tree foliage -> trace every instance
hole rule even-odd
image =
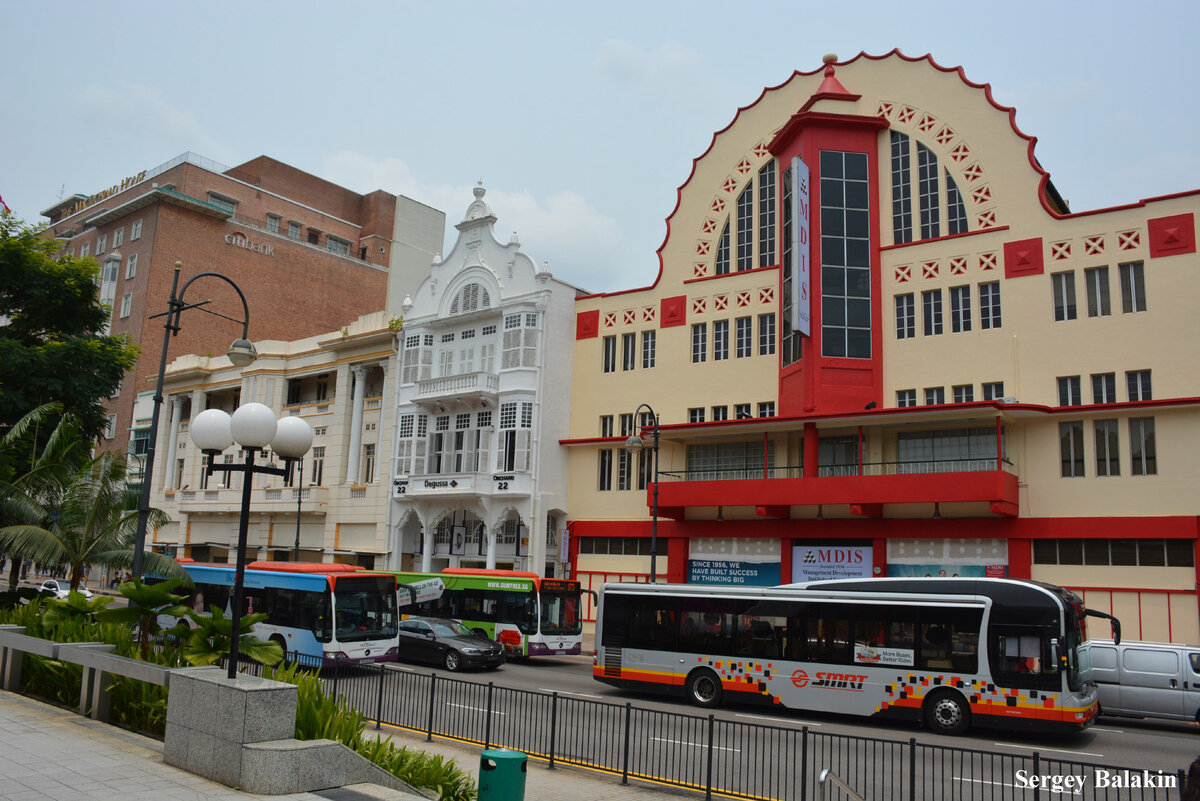
[[[99,303],[98,268],[93,260],[61,253],[59,243],[44,236],[39,227],[28,225],[6,212],[0,212],[0,317],[7,321],[0,325],[0,430],[7,429],[33,408],[55,401],[76,418],[89,437],[99,436],[105,425],[103,401],[116,390],[125,371],[135,366],[138,350],[123,337],[103,333],[111,310]]]

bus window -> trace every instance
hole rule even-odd
[[[949,670],[954,672],[973,673],[978,671],[978,636],[982,612],[977,610],[946,608],[922,608],[920,612],[920,636],[918,640],[918,667],[930,670]]]
[[[1057,667],[1050,657],[1049,643],[1050,633],[1047,629],[1040,632],[1033,627],[1014,627],[1000,625],[992,627],[996,638],[992,670],[996,685],[1026,689],[1058,689],[1059,681],[1056,672]]]
[[[735,619],[739,616],[737,607],[745,608],[747,604],[726,599],[709,599],[693,597],[682,598],[679,650],[696,653],[730,655],[735,654],[734,645]]]
[[[802,661],[838,664],[852,664],[852,657],[850,631],[850,607],[836,604],[805,604],[800,623],[801,641],[794,644],[795,658]]]
[[[910,667],[915,665],[916,645],[915,641],[917,609],[909,607],[873,605],[856,607],[854,625],[854,661],[858,664],[883,664]]]
[[[318,642],[328,642],[331,638],[331,633],[328,626],[328,614],[326,597],[324,593],[309,592],[298,592],[297,602],[295,606],[296,616],[294,625],[300,628],[311,630]]]
[[[776,659],[783,657],[784,635],[787,624],[786,618],[753,614],[751,609],[751,613],[740,615],[737,621],[738,643],[737,656],[749,658]]]

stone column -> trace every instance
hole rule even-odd
[[[175,466],[177,462],[178,436],[181,421],[182,407],[182,399],[173,395],[170,399],[171,408],[167,450],[164,456],[168,466],[164,481],[164,491],[174,490]]]
[[[421,566],[420,572],[427,573],[432,572],[432,558],[434,546],[434,531],[432,527],[425,527],[421,535],[423,539]]]
[[[356,484],[359,479],[361,452],[362,421],[366,380],[368,369],[365,365],[354,365],[350,369],[354,377],[354,385],[352,399],[352,416],[350,426],[348,451],[346,463],[347,467],[346,480],[347,484]]]

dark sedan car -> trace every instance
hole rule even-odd
[[[456,671],[464,667],[495,669],[505,662],[504,647],[495,641],[476,634],[456,621],[421,617],[411,617],[399,622],[399,659],[429,662],[440,665],[451,671]]]

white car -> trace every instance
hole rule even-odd
[[[70,586],[68,581],[61,581],[50,579],[43,582],[39,590],[43,592],[53,593],[57,598],[62,599],[68,598],[70,591]],[[93,597],[93,593],[85,587],[80,587],[77,591],[81,593],[90,601]]]

